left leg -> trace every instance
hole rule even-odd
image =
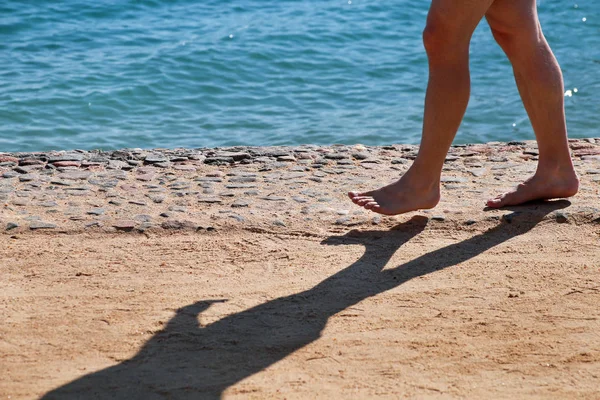
[[[495,0],[486,13],[486,17],[496,40],[508,57],[513,67],[516,82],[526,110],[530,119],[537,139],[539,151],[539,163],[535,175],[513,190],[488,201],[489,207],[500,207],[519,204],[532,200],[568,197],[576,194],[579,182],[570,157],[567,136],[564,107],[563,83],[561,70],[543,34],[538,20],[535,0]]]

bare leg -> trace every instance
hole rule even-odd
[[[539,146],[539,163],[535,174],[514,190],[500,195],[493,199],[488,200],[488,207],[499,207],[520,204],[531,200],[569,197],[576,194],[579,182],[571,161],[568,144],[564,108],[564,90],[561,70],[541,30],[537,15],[535,0],[496,0],[485,14],[495,38],[507,55],[513,66],[516,82],[525,107],[531,121]]]
[[[417,158],[404,176],[394,183],[376,190],[362,193],[350,192],[349,196],[355,204],[381,214],[394,215],[420,209],[434,208],[440,200],[440,177],[445,157],[457,131],[467,106],[470,93],[469,58],[469,46],[472,33],[494,0],[432,0],[423,37],[429,61],[429,81],[426,94],[422,140]]]

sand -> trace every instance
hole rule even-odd
[[[518,181],[536,165],[530,142],[520,150],[500,144],[478,154],[468,147],[453,150],[457,158],[447,161],[442,203],[433,210],[382,218],[361,212],[345,198],[345,190],[354,184],[359,189],[385,183],[407,166],[392,154],[387,159],[382,148],[361,149],[376,155],[379,161],[364,168],[355,156],[348,164],[331,157],[323,169],[296,162],[277,161],[246,164],[207,165],[201,159],[192,170],[161,169],[155,179],[174,173],[177,182],[197,182],[198,177],[222,177],[209,188],[216,192],[175,195],[168,190],[162,203],[130,204],[147,198],[149,188],[139,184],[137,166],[114,189],[73,197],[40,184],[40,191],[19,197],[31,181],[8,177],[13,188],[0,215],[0,305],[0,399],[187,398],[192,399],[427,398],[598,398],[600,369],[600,218],[597,173],[599,160],[587,153],[576,157],[576,167],[583,181],[578,197],[497,210],[484,209],[486,195]],[[233,178],[255,174],[252,184],[259,193],[220,196]],[[342,165],[357,167],[319,177],[316,172]],[[125,190],[134,181],[140,188],[135,192]],[[104,172],[79,165],[77,171]],[[100,215],[85,212],[97,208],[106,209]],[[54,227],[31,228],[41,221]],[[208,194],[221,201],[204,202]],[[231,206],[244,199],[246,206]],[[473,168],[485,170],[477,177]],[[52,200],[51,208],[39,205]]]

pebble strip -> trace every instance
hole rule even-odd
[[[323,227],[343,227],[397,222],[399,217],[383,217],[354,206],[346,196],[346,191],[373,189],[397,179],[408,167],[419,149],[413,145],[368,146],[358,145],[335,145],[326,147],[305,145],[294,147],[245,147],[186,149],[126,149],[114,151],[70,151],[27,153],[0,153],[0,231],[6,234],[29,231],[78,232],[91,230],[114,231],[189,230],[204,232],[239,226],[248,229],[293,229],[306,232]],[[447,156],[442,179],[443,200],[434,210],[418,212],[439,223],[451,221],[456,224],[473,225],[485,219],[511,219],[507,210],[483,211],[485,198],[515,186],[535,171],[538,150],[534,141],[453,146]],[[570,139],[574,161],[581,180],[581,189],[569,208],[550,216],[560,223],[600,223],[600,138]]]

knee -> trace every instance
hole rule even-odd
[[[522,52],[531,55],[531,51],[535,49],[544,39],[538,29],[531,29],[527,27],[513,27],[509,28],[505,27],[496,27],[490,24],[491,33],[498,44],[510,59],[517,59]]]
[[[461,47],[468,48],[469,38],[465,38],[465,40],[461,40],[461,31],[444,17],[434,16],[429,15],[422,37],[424,46],[430,62],[441,61],[447,60],[453,56],[458,54]]]

